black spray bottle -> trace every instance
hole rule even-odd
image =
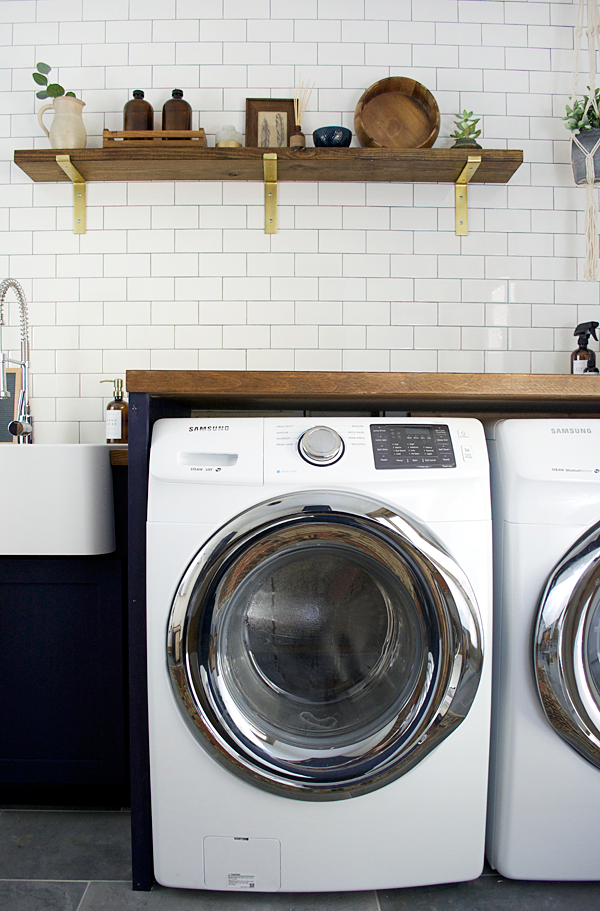
[[[599,373],[596,363],[596,359],[595,352],[587,348],[590,335],[597,341],[596,329],[600,324],[595,321],[589,321],[578,325],[573,334],[578,337],[578,348],[571,353],[571,374],[582,374]]]

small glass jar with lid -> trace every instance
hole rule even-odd
[[[242,147],[242,134],[237,131],[234,125],[225,125],[215,136],[215,146],[223,148],[238,148]]]

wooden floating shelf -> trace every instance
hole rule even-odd
[[[85,181],[214,180],[264,180],[264,152],[275,152],[277,156],[277,179],[289,181],[388,182],[456,182],[466,166],[469,154],[481,155],[481,163],[472,178],[471,183],[507,183],[523,162],[523,151],[513,150],[424,149],[420,150],[351,148],[267,149],[252,148],[232,149],[197,148],[201,143],[188,142],[188,148],[161,148],[159,143],[141,142],[138,149],[131,146],[96,149],[68,150],[15,150],[14,162],[35,182],[68,182],[69,178],[56,162],[56,154],[69,154],[72,163]]]

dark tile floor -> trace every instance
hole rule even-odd
[[[379,892],[308,894],[257,894],[223,893],[155,888],[150,892],[132,892],[130,879],[129,813],[125,811],[2,809],[0,815],[0,911],[163,911],[506,911],[597,911],[600,907],[600,883],[546,883],[509,881],[487,869],[478,880],[466,883]]]

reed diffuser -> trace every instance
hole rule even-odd
[[[294,86],[294,93],[293,97],[294,105],[295,129],[290,138],[289,144],[290,148],[299,149],[305,148],[305,136],[301,128],[302,120],[311,95],[314,87],[314,81],[311,87],[308,83],[304,84],[300,76],[298,87]]]

